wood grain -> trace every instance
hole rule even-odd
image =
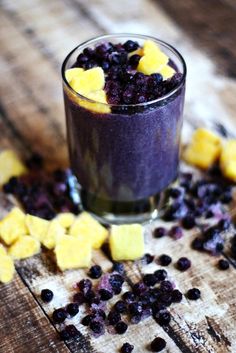
[[[234,0],[187,0],[179,0],[177,5],[173,0],[122,0],[118,1],[94,0],[87,2],[83,0],[17,0],[13,1],[1,0],[0,31],[1,52],[0,67],[3,78],[0,82],[0,127],[1,131],[0,148],[10,147],[16,149],[24,159],[34,151],[42,153],[49,168],[68,165],[60,72],[61,63],[69,51],[79,43],[89,38],[103,33],[132,32],[150,34],[163,39],[177,47],[185,58],[188,66],[187,92],[183,136],[184,142],[188,139],[193,127],[205,125],[214,129],[219,122],[225,125],[231,136],[236,136],[235,119],[236,104],[235,61],[235,34],[233,30],[236,16]],[[171,308],[172,322],[165,330],[159,326],[150,318],[137,325],[131,325],[125,337],[106,334],[96,339],[79,323],[84,311],[67,322],[76,324],[83,337],[66,345],[59,340],[57,332],[62,328],[51,322],[52,310],[71,301],[74,291],[74,284],[87,274],[83,270],[59,272],[51,255],[46,252],[27,260],[17,262],[17,273],[13,282],[6,286],[0,285],[0,353],[13,353],[69,352],[78,353],[117,353],[123,342],[128,341],[135,344],[135,353],[149,352],[148,344],[157,334],[167,340],[167,353],[190,353],[194,352],[215,353],[236,353],[235,327],[236,323],[236,303],[235,299],[236,281],[235,261],[226,253],[232,264],[230,271],[221,272],[216,269],[217,259],[206,254],[200,254],[190,249],[190,243],[196,231],[187,232],[182,240],[174,241],[169,238],[154,240],[150,234],[159,221],[146,228],[146,249],[157,256],[165,252],[173,257],[173,263],[167,271],[183,293],[192,286],[200,287],[203,298],[196,302],[185,300]],[[150,272],[160,267],[157,263],[144,267],[138,262],[126,264],[127,288],[131,282],[139,280],[143,273]],[[189,272],[181,273],[173,266],[179,257],[187,254],[194,264]],[[104,270],[110,270],[112,263],[104,252],[96,251],[92,260],[102,265]],[[43,304],[40,299],[40,291],[46,287],[54,290],[55,298],[50,304]],[[1,217],[12,205],[0,193],[0,213]],[[228,245],[232,233],[226,235]]]

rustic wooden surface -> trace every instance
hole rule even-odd
[[[67,53],[75,46],[84,40],[99,34],[113,32],[129,32],[151,34],[167,41],[177,47],[186,59],[188,67],[187,91],[183,139],[187,139],[192,128],[201,124],[217,129],[217,123],[223,123],[232,136],[236,136],[235,118],[236,104],[236,65],[235,34],[236,6],[234,0],[123,0],[116,1],[102,0],[32,0],[1,0],[0,25],[1,56],[0,61],[1,78],[0,83],[0,127],[1,131],[0,148],[10,147],[16,149],[23,158],[34,152],[42,152],[50,168],[67,165],[64,114],[61,86],[60,65]],[[170,239],[153,240],[150,234],[154,224],[146,228],[146,249],[157,255],[166,252],[176,261],[180,256],[188,254],[194,264],[188,273],[180,273],[172,266],[168,267],[170,275],[182,292],[195,285],[202,290],[202,299],[196,302],[185,300],[171,309],[172,319],[170,326],[165,331],[150,318],[137,325],[132,325],[125,336],[105,335],[97,339],[89,337],[86,329],[79,324],[80,315],[73,319],[84,336],[79,342],[65,344],[58,340],[57,329],[50,320],[52,310],[69,301],[74,291],[72,285],[85,275],[84,270],[68,271],[63,274],[57,271],[52,260],[44,253],[31,259],[17,263],[17,273],[13,282],[7,285],[0,285],[0,353],[56,352],[91,353],[117,353],[123,342],[128,341],[135,343],[135,353],[148,352],[147,344],[158,334],[167,340],[166,353],[190,352],[219,353],[236,352],[235,328],[236,324],[236,263],[231,260],[232,265],[229,271],[221,272],[216,269],[217,258],[191,251],[189,245],[194,232],[187,232],[183,239],[177,242]],[[157,264],[142,268],[139,263],[127,263],[126,274],[134,282],[142,273],[151,271],[159,266]],[[40,290],[46,287],[53,289],[56,294],[55,300],[46,306],[39,299]],[[94,263],[101,263],[105,271],[113,265],[103,252],[96,252],[93,257]],[[1,194],[0,201],[0,213],[4,215],[9,205]]]

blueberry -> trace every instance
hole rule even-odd
[[[160,337],[157,337],[152,341],[150,346],[152,351],[155,352],[159,352],[163,350],[166,346],[166,341]]]
[[[134,303],[130,303],[128,307],[129,312],[131,315],[135,315],[142,314],[143,308],[142,309],[142,304],[139,302],[132,302]]]
[[[183,231],[181,227],[179,226],[172,226],[168,233],[170,237],[171,237],[176,240],[177,240],[183,237]]]
[[[115,329],[118,334],[123,334],[127,331],[128,327],[126,323],[122,321],[120,321],[115,325]]]
[[[85,299],[83,293],[79,292],[80,293],[75,293],[73,297],[73,301],[77,303],[78,305],[82,305],[85,301]]]
[[[218,263],[218,266],[220,270],[227,270],[229,267],[229,262],[227,260],[221,259],[220,259]]]
[[[130,320],[131,323],[134,324],[138,324],[142,319],[142,315],[140,314],[135,314],[137,315],[133,315]]]
[[[114,306],[114,310],[118,312],[119,313],[125,313],[127,310],[127,306],[125,302],[121,300],[120,300],[116,302]]]
[[[84,295],[85,301],[88,303],[90,303],[96,296],[94,291],[92,290],[88,290]]]
[[[109,62],[104,60],[101,64],[101,66],[105,73],[106,72],[109,70],[110,64]]]
[[[94,315],[90,314],[88,315],[87,315],[84,317],[83,318],[81,321],[82,325],[87,326],[89,326],[91,322],[91,321],[94,317]]]
[[[42,301],[46,302],[44,303],[49,303],[53,298],[53,292],[51,290],[47,289],[43,289],[41,292],[41,297]]]
[[[124,264],[119,262],[114,262],[113,264],[112,271],[119,272],[117,273],[123,274],[124,272]]]
[[[169,312],[167,311],[162,311],[158,312],[155,316],[156,321],[157,321],[160,326],[165,326],[169,324],[171,320],[171,316]]]
[[[123,46],[127,52],[131,52],[136,50],[140,47],[139,46],[138,42],[130,40],[127,40],[123,45]]]
[[[154,79],[157,83],[161,83],[163,80],[163,79],[162,75],[158,73],[155,73],[150,75],[152,76],[150,77],[154,78]]]
[[[148,253],[146,253],[143,257],[142,259],[144,263],[149,264],[153,262],[154,258],[154,256]]]
[[[131,303],[131,302],[135,301],[135,294],[129,291],[126,291],[122,296],[123,300],[127,302],[127,303]]]
[[[225,231],[229,229],[231,224],[231,221],[228,219],[222,219],[218,222],[217,227],[220,231]]]
[[[95,311],[94,309],[94,315],[97,317],[101,318],[103,320],[107,319],[106,318],[106,312],[105,314],[104,310],[100,309],[96,309]]]
[[[177,289],[174,289],[171,294],[172,296],[172,302],[174,303],[178,303],[182,301],[182,297],[183,297],[182,293]]]
[[[132,66],[133,69],[134,67],[134,69],[138,66],[139,60],[140,62],[141,56],[139,55],[135,54],[131,56],[130,57],[128,60],[128,64]]]
[[[54,322],[56,323],[60,323],[64,322],[67,316],[66,311],[62,308],[58,308],[60,309],[57,309],[53,312],[52,317]]]
[[[227,204],[231,202],[233,198],[232,196],[232,192],[231,191],[227,191],[225,192],[221,195],[220,200],[223,204]]]
[[[71,303],[67,305],[66,309],[68,314],[73,317],[74,316],[79,312],[79,307],[77,303]]]
[[[167,235],[167,230],[163,227],[159,227],[155,228],[153,232],[153,236],[156,238],[160,238],[166,235]]]
[[[99,290],[99,294],[102,301],[106,301],[110,300],[113,296],[112,292],[106,289],[103,288]]]
[[[123,344],[121,348],[121,353],[130,353],[134,350],[134,346],[126,342],[126,343]]]
[[[112,274],[109,279],[109,282],[112,287],[113,290],[120,289],[122,286],[124,281],[123,277],[119,274]]]
[[[181,222],[184,229],[190,230],[191,229],[195,226],[196,222],[195,224],[195,220],[194,216],[190,215],[186,215],[182,220],[182,222]]]
[[[70,325],[66,326],[60,333],[60,337],[61,335],[62,340],[66,340],[77,337],[77,336],[81,336],[81,334],[74,325]]]
[[[144,284],[148,286],[149,287],[153,286],[157,283],[157,279],[155,275],[156,274],[146,274],[143,276],[143,280]]]
[[[193,289],[189,289],[186,295],[188,299],[192,300],[196,300],[200,298],[201,294],[200,290],[197,288],[191,288]]]
[[[165,280],[160,283],[160,287],[161,291],[166,292],[172,292],[173,288],[173,284],[169,281],[167,280]]]
[[[202,239],[197,237],[198,238],[195,238],[192,242],[191,247],[196,250],[203,250],[203,241]]]
[[[178,270],[183,271],[185,271],[191,267],[191,261],[187,258],[185,257],[181,257],[181,259],[180,257],[176,264]]]
[[[154,273],[155,276],[158,282],[160,282],[165,280],[167,276],[167,272],[163,269],[159,269],[161,270],[156,270]]]
[[[101,322],[94,320],[91,321],[89,326],[92,331],[97,334],[101,334],[103,332],[104,328],[103,324]]]
[[[116,311],[110,311],[107,317],[108,321],[110,325],[115,325],[121,320],[121,316],[120,313],[119,313]]]
[[[139,295],[147,291],[147,286],[142,282],[137,282],[139,283],[135,283],[132,288],[133,289],[133,293],[137,295]]]
[[[157,300],[154,302],[153,301],[152,308],[152,313],[154,318],[156,317],[159,312],[164,311],[166,310],[166,306],[165,304],[160,302],[159,299]]]
[[[163,266],[168,266],[172,261],[171,257],[165,254],[162,254],[159,258],[158,260],[160,265]]]
[[[77,65],[83,67],[84,64],[88,62],[89,59],[85,54],[81,53],[77,58]]]
[[[92,60],[88,61],[84,64],[85,71],[86,70],[88,70],[96,66],[97,66],[96,62]]]
[[[92,282],[88,279],[82,279],[81,281],[77,283],[77,287],[79,288],[81,292],[85,293],[90,290],[92,289]]]
[[[88,273],[88,276],[94,279],[97,279],[101,277],[102,273],[102,271],[101,266],[97,265],[95,265],[91,267]]]

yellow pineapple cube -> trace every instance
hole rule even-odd
[[[67,212],[63,212],[65,213],[60,213],[57,217],[57,219],[60,224],[63,228],[69,228],[73,223],[75,219],[75,215],[73,213]]]
[[[161,51],[159,47],[154,41],[150,40],[146,40],[144,43],[143,48],[143,54],[146,55],[153,56],[157,54]]]
[[[70,86],[78,93],[82,94],[83,95],[86,93],[101,90],[104,88],[105,84],[105,77],[103,69],[100,67],[96,67],[82,72],[76,76],[73,77],[70,82]]]
[[[30,235],[38,240],[42,243],[44,239],[46,236],[50,222],[48,221],[33,215],[27,214],[25,219],[27,228]]]
[[[91,243],[80,238],[67,235],[63,235],[57,242],[54,250],[58,267],[62,270],[87,267],[89,266],[91,261],[92,251]]]
[[[112,259],[116,261],[129,260],[135,260],[142,257],[144,253],[144,242],[143,229],[141,225],[137,224],[132,224],[130,225],[113,225],[111,229],[111,234],[109,239],[109,243],[111,252]]]
[[[12,259],[9,255],[7,255],[6,251],[0,244],[0,282],[5,283],[6,283],[10,282],[13,278],[15,270],[14,263]]]
[[[16,153],[12,150],[5,150],[0,153],[0,185],[2,185],[7,182],[11,177],[16,176],[16,177],[26,173],[27,170],[23,163],[21,162]]]
[[[199,141],[197,140],[203,141],[203,140],[213,144],[220,145],[221,145],[221,140],[219,136],[211,131],[205,128],[198,128],[198,130],[197,128],[193,134],[192,139],[192,140],[197,141]]]
[[[70,68],[72,69],[67,69],[65,72],[65,76],[68,83],[75,77],[78,76],[80,76],[81,73],[85,71],[84,70],[83,68]]]
[[[15,240],[19,238],[19,236],[23,235],[27,233],[27,229],[25,225],[25,215],[19,208],[15,207],[1,220],[0,225],[0,238],[8,245],[12,244]]]
[[[90,241],[92,245],[93,248],[96,249],[100,248],[108,236],[108,230],[104,227],[94,218],[88,213],[86,212],[82,212],[77,218],[70,228],[69,234],[84,240],[85,241]]]
[[[219,157],[220,155],[221,149],[219,145],[215,145],[207,142],[205,141],[197,141],[199,142],[194,142],[187,146],[183,153],[183,156],[184,160],[188,163],[196,166],[203,169],[207,169],[212,166]]]
[[[172,77],[176,72],[171,66],[167,65],[166,65],[162,67],[159,72],[162,76],[164,80],[166,80]]]
[[[108,113],[111,111],[109,105],[107,105],[106,94],[104,90],[98,90],[100,91],[88,92],[84,94],[85,97],[95,101],[96,102],[92,102],[81,99],[79,99],[79,103],[82,107],[86,108],[95,112],[102,113]],[[99,104],[102,103],[104,104]]]
[[[225,176],[233,181],[236,181],[236,140],[228,140],[225,144],[222,149],[222,152],[220,158],[220,165],[222,172]]]
[[[47,232],[44,238],[43,237],[42,243],[45,247],[49,249],[53,249],[55,247],[56,243],[59,238],[60,237],[65,234],[65,229],[62,227],[57,219],[55,219],[51,221],[48,227]]]
[[[161,68],[167,64],[169,59],[168,58],[164,53],[160,51],[157,56],[152,56],[144,55],[140,60],[137,69],[137,71],[141,72],[147,75],[151,75],[151,74],[160,72]]]
[[[39,253],[40,251],[40,242],[36,239],[32,237],[27,235],[22,235],[24,236],[19,237],[13,245],[9,248],[8,253],[15,259],[24,259],[32,256]]]

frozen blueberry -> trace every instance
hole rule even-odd
[[[218,266],[220,270],[227,270],[229,267],[229,262],[227,260],[221,259],[220,259],[218,263]]]
[[[169,196],[173,198],[176,198],[180,197],[182,193],[180,189],[174,188],[170,188],[168,192]]]
[[[120,300],[116,302],[114,306],[114,310],[120,313],[125,313],[127,310],[127,306],[125,302],[121,300]]]
[[[135,294],[130,291],[126,291],[122,296],[123,300],[127,302],[127,303],[131,303],[131,302],[135,301]]]
[[[229,229],[231,224],[231,221],[228,219],[222,219],[218,222],[217,227],[220,231],[224,231]]]
[[[176,264],[177,269],[181,271],[185,271],[191,267],[191,262],[188,258],[184,257],[183,257],[179,258],[179,259]]]
[[[147,286],[142,282],[137,282],[139,283],[135,283],[132,288],[133,289],[133,293],[137,295],[141,295],[143,293],[147,291]]]
[[[167,230],[163,227],[159,227],[155,228],[153,232],[153,236],[156,238],[160,238],[166,235],[167,235]]]
[[[190,230],[191,229],[195,226],[196,222],[195,224],[195,220],[194,216],[190,215],[186,215],[182,220],[182,222],[181,222],[184,229]]]
[[[156,274],[154,274],[148,273],[150,274],[146,274],[143,276],[143,280],[144,284],[148,286],[148,287],[152,287],[153,286],[157,283],[157,279],[155,275]]]
[[[110,325],[115,325],[121,320],[121,316],[119,312],[115,311],[110,311],[107,317],[108,321]]]
[[[165,326],[169,324],[171,320],[171,316],[169,312],[167,311],[162,311],[158,312],[155,316],[156,321],[157,321],[160,326]]]
[[[53,292],[51,290],[47,289],[43,289],[41,292],[41,297],[42,301],[46,302],[44,303],[49,303],[53,298]]]
[[[136,50],[139,48],[139,44],[136,41],[128,40],[123,44],[123,46],[127,52],[131,52]]]
[[[227,191],[225,192],[221,195],[220,200],[223,204],[227,204],[231,202],[233,198],[232,196],[232,192],[231,191]]]
[[[81,292],[85,293],[90,290],[92,289],[92,282],[88,279],[82,279],[77,285]]]
[[[67,316],[65,309],[61,308],[60,308],[58,309],[57,309],[53,312],[52,317],[54,322],[56,323],[60,323],[64,322]]]
[[[196,250],[201,251],[199,250],[203,250],[203,245],[204,243],[202,239],[197,237],[192,241],[191,247]]]
[[[166,346],[166,342],[163,338],[159,337],[157,337],[152,341],[150,346],[152,351],[155,352],[159,352],[163,350]]]
[[[137,54],[135,54],[131,56],[130,57],[128,61],[128,64],[132,66],[132,68],[136,68],[137,67],[139,62],[141,58],[141,56]]]
[[[134,303],[130,303],[128,307],[129,312],[131,315],[135,315],[142,314],[143,308],[142,309],[142,304],[139,302],[132,302]]]
[[[88,315],[87,315],[84,317],[83,318],[81,321],[82,325],[87,326],[89,326],[91,322],[94,317],[94,315],[90,314]]]
[[[169,281],[167,280],[165,280],[160,283],[160,287],[161,291],[166,292],[172,292],[173,288],[173,284]]]
[[[100,322],[96,320],[93,320],[91,321],[89,326],[92,331],[97,334],[101,334],[103,332],[104,328],[103,324]]]
[[[106,301],[110,300],[113,296],[112,292],[106,289],[103,288],[99,290],[99,294],[102,301]]]
[[[192,300],[196,300],[200,298],[201,294],[200,290],[197,288],[193,288],[188,290],[186,295],[188,299]]]
[[[148,253],[147,253],[143,256],[142,260],[147,264],[149,264],[153,262],[154,258],[154,256]]]
[[[66,340],[80,336],[81,336],[81,334],[74,325],[71,324],[71,325],[66,326],[60,333],[61,338],[62,340]]]
[[[127,331],[128,327],[126,323],[124,321],[120,321],[115,325],[115,329],[118,334],[123,334]]]
[[[95,292],[92,290],[88,290],[84,295],[85,301],[88,303],[90,303],[96,296]]]
[[[180,239],[181,237],[182,239],[183,233],[182,228],[179,226],[172,226],[169,231],[168,233],[170,237],[171,237],[176,240]]]
[[[164,281],[165,280],[167,276],[167,272],[163,269],[158,269],[160,270],[156,270],[154,273],[155,276],[158,282]]]
[[[73,297],[73,301],[76,302],[79,306],[83,304],[85,301],[85,300],[84,296],[82,292],[77,292],[79,293],[75,293]]]
[[[74,316],[79,312],[79,307],[77,303],[71,303],[67,305],[66,309],[68,314],[73,317]]]
[[[174,303],[178,303],[182,301],[183,296],[182,294],[178,289],[174,289],[171,294],[172,296],[172,302]]]
[[[157,83],[161,83],[163,80],[163,79],[162,75],[158,73],[155,73],[150,75],[152,76],[150,77],[154,78],[154,79]]]
[[[134,346],[130,344],[127,342],[123,344],[121,348],[121,353],[130,353],[134,350]]]
[[[102,271],[101,266],[97,265],[95,265],[91,267],[88,273],[88,276],[94,279],[97,279],[101,277],[102,273]]]
[[[162,254],[159,258],[158,260],[160,265],[163,266],[168,266],[171,262],[172,261],[171,257],[165,254]]]
[[[112,288],[115,292],[116,289],[121,289],[122,286],[124,281],[123,277],[119,274],[112,274],[109,279],[109,282],[112,287]]]
[[[112,271],[117,272],[121,274],[125,273],[124,272],[124,264],[120,262],[114,262],[113,264]]]

